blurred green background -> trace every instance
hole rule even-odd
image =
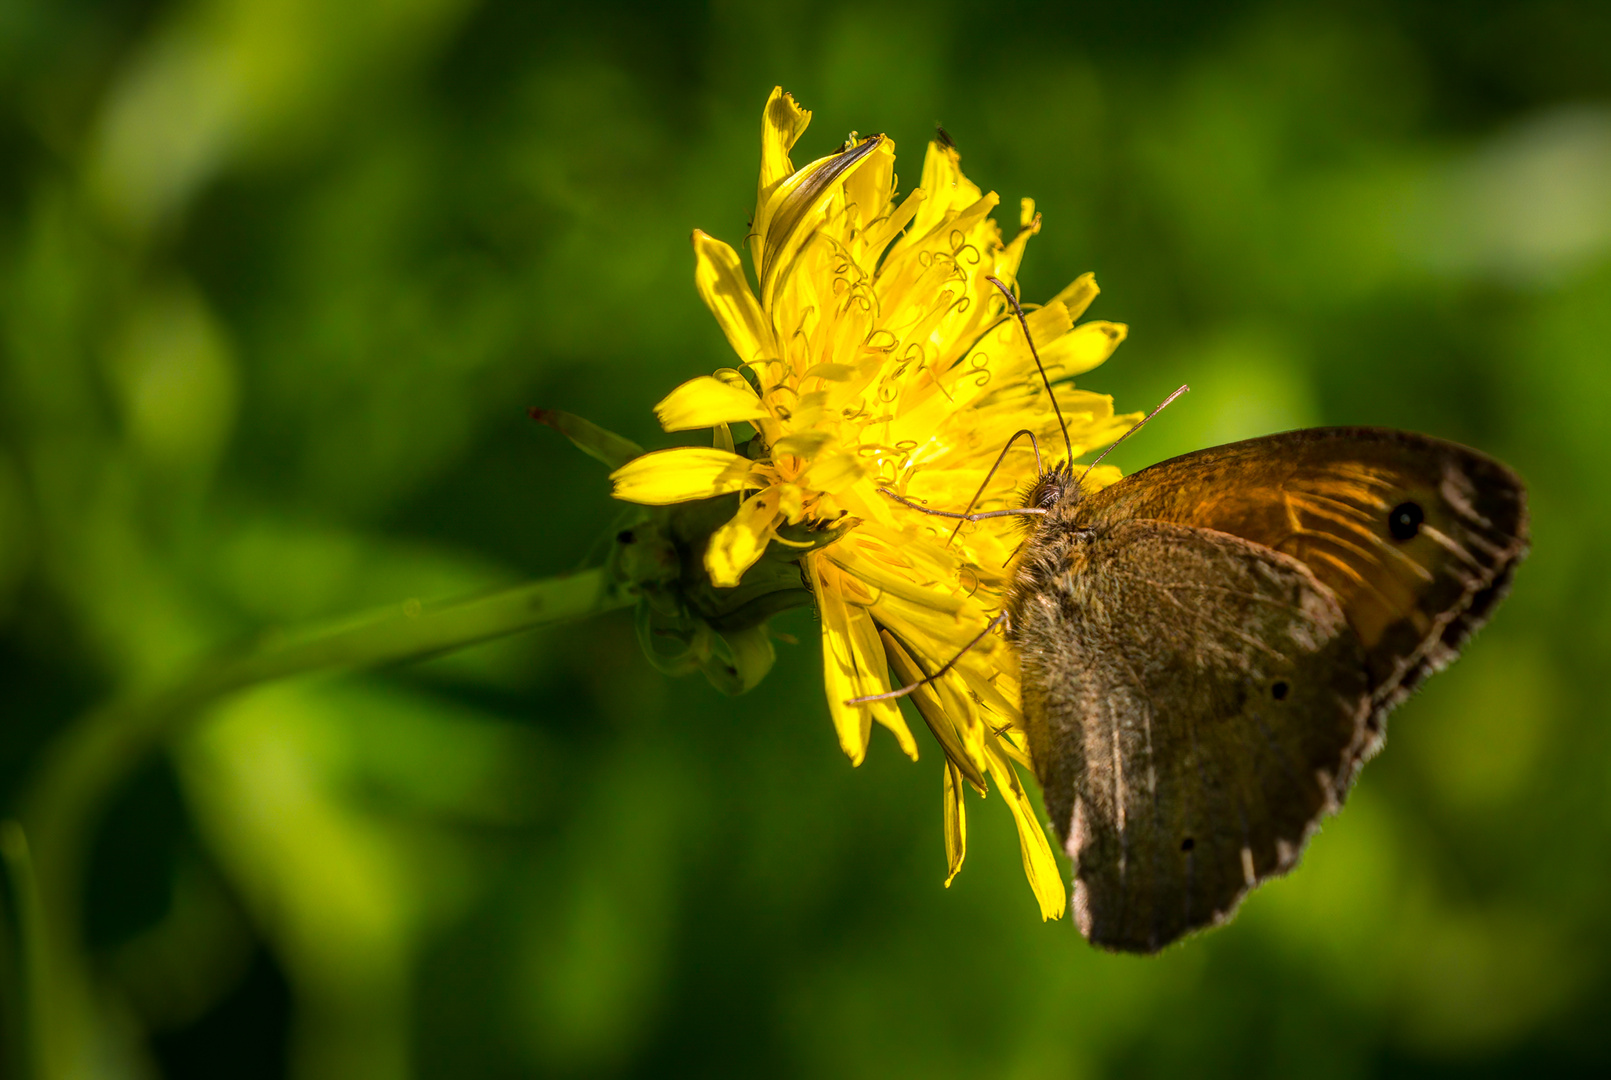
[[[1291,877],[1259,889],[1233,924],[1147,961],[1092,952],[1068,922],[1040,923],[1004,805],[974,802],[967,867],[946,891],[937,746],[913,766],[886,736],[851,770],[826,717],[812,614],[781,620],[800,639],[757,692],[737,700],[648,669],[624,613],[377,674],[279,684],[233,701],[137,773],[98,824],[84,918],[103,999],[105,1076],[354,1078],[693,1075],[1005,1077],[1569,1074],[1611,1066],[1611,737],[1604,679],[1611,650],[1611,178],[1611,6],[1595,1],[1134,4],[553,5],[442,0],[8,0],[0,5],[0,791],[12,798],[50,738],[84,710],[255,630],[411,598],[446,598],[579,566],[615,516],[600,467],[523,415],[532,403],[575,411],[651,446],[666,445],[648,407],[679,381],[730,362],[724,339],[692,289],[691,228],[740,242],[754,196],[760,108],[779,82],[816,113],[796,161],[832,150],[851,129],[894,136],[908,190],[935,122],[955,136],[970,176],[1006,201],[1033,195],[1047,218],[1021,276],[1032,300],[1093,269],[1106,291],[1092,314],[1132,325],[1126,345],[1082,383],[1141,410],[1185,380],[1195,389],[1121,451],[1125,468],[1228,439],[1323,422],[1398,425],[1474,444],[1513,464],[1532,486],[1536,549],[1492,627],[1394,718],[1388,746]]]

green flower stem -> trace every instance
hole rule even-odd
[[[39,998],[39,906],[31,855],[25,833],[15,820],[0,821],[0,918],[4,939],[0,944],[0,960],[4,981],[0,986],[0,1043],[6,1076],[32,1080],[40,1075],[34,1007]]]
[[[247,650],[215,659],[168,686],[120,701],[77,720],[47,751],[23,805],[22,818],[31,847],[38,902],[37,940],[19,954],[36,958],[32,973],[14,985],[24,999],[23,1014],[31,1016],[40,1077],[79,1076],[96,1055],[91,987],[81,959],[79,895],[90,829],[109,796],[137,765],[227,695],[268,681],[315,672],[370,667],[422,658],[532,628],[588,616],[629,605],[636,598],[601,569],[522,586],[466,601],[429,607],[411,600],[375,616],[309,632],[271,634]]]

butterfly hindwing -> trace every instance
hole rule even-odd
[[[1050,816],[1076,865],[1073,908],[1082,933],[1098,946],[1152,952],[1185,933],[1224,920],[1254,883],[1291,867],[1316,822],[1345,795],[1370,708],[1360,646],[1334,597],[1298,561],[1222,533],[1157,522],[1123,522],[1099,528],[1072,547],[1065,566],[1020,608],[1015,632],[1020,644],[1026,717]]]

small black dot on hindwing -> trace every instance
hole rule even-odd
[[[1270,686],[1270,693],[1272,698],[1277,701],[1282,701],[1287,697],[1290,689],[1289,684],[1283,680],[1277,680]]]
[[[1195,838],[1188,836],[1183,839],[1181,843],[1181,852],[1189,852],[1193,850],[1195,846]]]

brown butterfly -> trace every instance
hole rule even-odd
[[[1119,951],[1153,952],[1191,931],[1222,923],[1255,884],[1291,869],[1321,818],[1341,805],[1360,765],[1381,747],[1386,715],[1428,675],[1447,665],[1502,598],[1528,545],[1525,487],[1510,469],[1479,452],[1421,435],[1367,427],[1296,431],[1199,451],[1144,469],[1093,495],[1084,492],[1067,462],[1042,474],[1018,510],[943,516],[972,519],[1018,512],[1034,520],[1000,624],[1020,653],[1023,712],[1032,756],[1053,827],[1074,862],[1073,909],[1080,932],[1094,944]]]
[[[1128,951],[1153,952],[1191,930],[1222,923],[1254,884],[1290,869],[1322,816],[1340,806],[1361,763],[1381,747],[1386,715],[1428,675],[1449,663],[1502,597],[1528,544],[1524,488],[1510,469],[1475,451],[1420,435],[1362,427],[1298,431],[1209,449],[1155,465],[1087,497],[1066,468],[1046,473],[1033,490],[1031,503],[1048,509],[1027,542],[1008,606],[1007,631],[1020,652],[1024,718],[1047,810],[1076,867],[1072,904],[1078,927],[1093,944]]]

